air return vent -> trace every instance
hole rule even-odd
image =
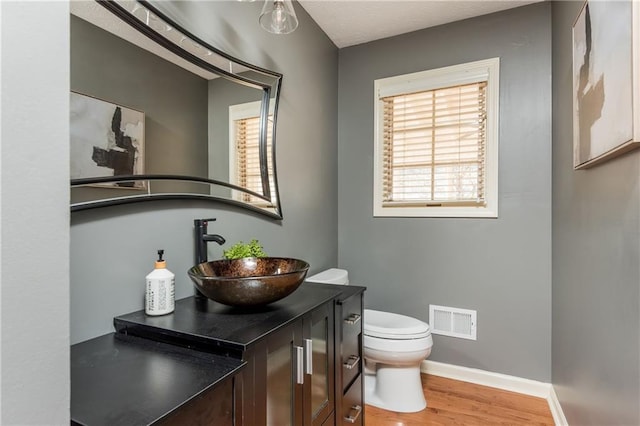
[[[474,310],[468,310],[442,306],[434,305],[429,305],[429,322],[432,334],[436,334],[473,340],[476,340],[477,334],[477,312]]]

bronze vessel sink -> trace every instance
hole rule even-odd
[[[280,300],[295,291],[304,280],[309,268],[309,264],[302,260],[290,258],[267,257],[259,258],[247,258],[227,260],[227,259],[205,262],[194,266],[188,270],[188,274],[198,290],[210,299],[229,306],[242,307],[261,306]]]

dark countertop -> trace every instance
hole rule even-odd
[[[205,391],[214,387],[239,371],[246,364],[240,360],[196,351],[136,337],[111,333],[71,346],[71,424],[88,425],[147,425],[164,418]]]
[[[320,284],[304,282],[294,293],[279,301],[260,308],[244,309],[229,307],[207,299],[202,300],[190,297],[176,301],[175,311],[169,315],[154,317],[146,316],[143,310],[116,317],[113,322],[118,332],[147,338],[210,352],[241,358],[248,347],[275,330],[288,324],[317,307],[332,299],[340,299],[343,294],[353,294],[364,291],[363,287]]]
[[[232,308],[209,300],[200,300],[190,297],[176,301],[175,311],[167,315],[154,317],[145,315],[144,310],[113,318],[117,332],[71,346],[71,412],[72,424],[87,425],[147,425],[163,419],[207,390],[216,386],[238,372],[246,363],[241,360],[249,347],[272,332],[294,321],[316,308],[333,299],[340,301],[364,291],[365,287],[304,283],[293,293],[280,301],[259,308],[249,309]]]

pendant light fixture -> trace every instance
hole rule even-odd
[[[293,7],[291,0],[266,0],[259,18],[260,25],[267,31],[276,34],[287,34],[292,32],[298,27],[298,20]]]

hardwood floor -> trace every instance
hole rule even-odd
[[[427,402],[427,409],[417,413],[400,413],[383,410],[369,405],[365,405],[365,422],[367,426],[468,425],[555,425],[546,399],[544,399],[436,376],[422,374],[422,382]]]

